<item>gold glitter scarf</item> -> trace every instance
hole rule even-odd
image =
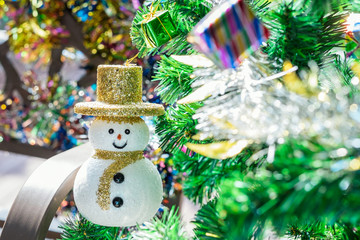
[[[96,193],[97,197],[97,202],[101,209],[105,210],[109,210],[111,202],[110,197],[110,185],[115,174],[119,172],[120,170],[133,163],[143,158],[143,151],[119,152],[103,150],[96,149],[95,155],[92,157],[96,159],[107,160],[114,160],[114,162],[107,167],[102,175],[99,180],[99,186]]]

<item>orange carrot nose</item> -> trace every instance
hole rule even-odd
[[[121,134],[118,134],[117,139],[120,140],[121,140]]]

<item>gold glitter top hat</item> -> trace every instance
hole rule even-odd
[[[74,111],[79,114],[95,116],[123,117],[130,116],[156,116],[164,114],[164,109],[162,105],[142,102],[142,67],[134,65],[125,66],[121,65],[99,65],[97,69],[97,101],[89,102],[82,102],[75,105]]]

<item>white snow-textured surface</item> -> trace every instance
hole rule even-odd
[[[73,188],[75,201],[80,213],[89,220],[94,223],[105,226],[116,226],[120,227],[131,226],[142,223],[151,219],[156,213],[162,201],[162,180],[155,166],[148,159],[141,159],[119,171],[124,175],[124,181],[118,184],[111,178],[110,191],[110,210],[102,210],[97,202],[97,192],[99,185],[99,180],[108,166],[115,161],[90,158],[81,167],[76,177]],[[121,123],[96,119],[90,126],[89,137],[92,146],[96,149],[125,152],[130,151],[140,151],[144,149],[148,143],[149,139],[149,131],[147,126],[144,121],[137,123]],[[120,197],[123,201],[123,205],[117,208],[112,204],[114,197]]]
[[[120,183],[116,183],[112,181],[110,189],[110,210],[102,210],[96,202],[97,198],[96,194],[99,183],[99,179],[103,172],[113,161],[111,160],[101,160],[91,158],[84,163],[80,169],[75,180],[73,192],[74,191],[75,202],[81,214],[93,223],[106,226],[116,226],[120,227],[131,226],[142,223],[151,219],[156,213],[161,204],[162,196],[162,183],[161,178],[155,166],[149,160],[145,159],[140,160],[126,167],[120,171],[124,176],[124,182]],[[123,200],[123,205],[117,208],[112,205],[112,200],[116,197],[121,197]]]
[[[89,138],[92,145],[95,149],[98,149],[112,151],[120,151],[124,152],[129,151],[135,151],[144,150],[149,140],[149,131],[147,125],[143,122],[130,124],[130,123],[120,123],[95,119],[90,127],[89,134]],[[126,134],[125,129],[129,129],[130,133]],[[113,144],[120,147],[124,147],[122,149],[116,148]],[[109,129],[113,129],[114,133],[109,133]],[[119,139],[119,135],[121,135],[121,139]]]

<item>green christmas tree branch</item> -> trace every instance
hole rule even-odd
[[[324,12],[308,12],[302,4],[300,8],[293,2],[284,1],[275,8],[269,11],[264,18],[268,20],[267,25],[271,33],[270,39],[267,42],[267,46],[264,47],[264,51],[268,54],[270,60],[274,60],[280,67],[285,60],[289,60],[292,64],[302,68],[307,68],[309,61],[314,61],[320,66],[332,61],[331,50],[342,45],[343,37],[345,30],[343,23],[347,16],[347,12],[332,12],[328,14]]]
[[[98,225],[86,220],[83,216],[79,216],[73,219],[68,218],[64,224],[59,227],[64,231],[61,235],[63,240],[82,240],[86,239],[93,240],[113,240],[117,239],[117,237],[122,235],[122,232],[120,232],[120,228],[116,227],[107,227]]]
[[[315,222],[303,224],[296,223],[290,226],[286,234],[289,238],[294,239],[302,239],[306,240],[317,239],[342,239],[346,240],[355,239],[360,239],[360,232],[354,227],[347,223],[338,223],[338,222],[333,225],[327,225],[320,221],[315,221]]]
[[[172,240],[189,240],[191,239],[188,233],[186,232],[179,216],[178,210],[176,207],[172,207],[171,210],[165,209],[163,214],[161,218],[155,218],[151,221],[138,226],[138,230],[132,233],[129,237],[124,239],[135,240],[146,240],[144,239],[153,240],[165,240],[163,239]]]
[[[254,149],[246,149],[235,157],[223,160],[209,158],[196,154],[193,156],[186,155],[185,153],[177,153],[174,157],[174,166],[180,171],[186,173],[186,180],[183,185],[183,191],[186,196],[194,202],[203,203],[217,195],[218,188],[223,179],[225,178],[234,171],[243,172],[252,171],[261,165],[264,159],[262,158],[252,162],[251,164],[247,165],[245,163],[253,154]]]
[[[214,200],[209,202],[200,209],[197,213],[193,222],[192,222],[195,226],[194,231],[196,235],[199,239],[212,240],[222,239],[226,239],[226,228],[225,223],[220,217],[219,213],[216,209],[216,201]]]
[[[145,6],[139,8],[133,21],[130,34],[134,45],[138,48],[140,57],[147,55],[161,54],[165,53],[169,55],[174,54],[191,54],[196,52],[186,40],[188,34],[195,25],[211,10],[212,6],[209,2],[198,0],[168,0],[166,1],[154,1],[152,6],[159,6],[156,11],[164,10],[168,10],[173,21],[176,25],[176,28],[179,34],[178,36],[171,40],[163,46],[151,48],[146,46],[145,39],[150,36],[145,36],[142,27],[142,22],[146,15],[150,13],[149,7]]]
[[[156,76],[152,79],[155,81],[160,81],[156,89],[161,99],[165,103],[170,104],[174,104],[177,100],[182,98],[192,92],[191,84],[197,79],[191,76],[194,70],[194,68],[188,65],[181,63],[170,57],[163,56],[156,71]]]
[[[195,112],[195,110],[202,105],[199,103],[195,103],[186,105],[181,105],[174,107],[168,107],[166,113],[156,119],[156,125],[155,132],[160,138],[161,146],[165,152],[166,151],[175,154],[181,151],[181,149],[187,142],[192,141],[190,137],[196,134],[196,128],[195,130],[196,121],[192,117]]]
[[[360,220],[360,214],[357,203],[360,193],[359,170],[352,170],[349,166],[351,159],[326,157],[325,153],[332,151],[323,145],[318,145],[312,142],[299,142],[295,140],[283,144],[277,148],[273,163],[265,164],[256,171],[243,174],[234,171],[231,176],[223,180],[220,186],[220,196],[216,208],[228,229],[226,239],[247,239],[255,236],[261,237],[263,232],[258,230],[267,227],[273,228],[280,236],[285,234],[287,227],[295,222],[315,222],[319,220],[326,225],[332,225],[341,220],[355,226]],[[337,200],[333,200],[335,195]]]

